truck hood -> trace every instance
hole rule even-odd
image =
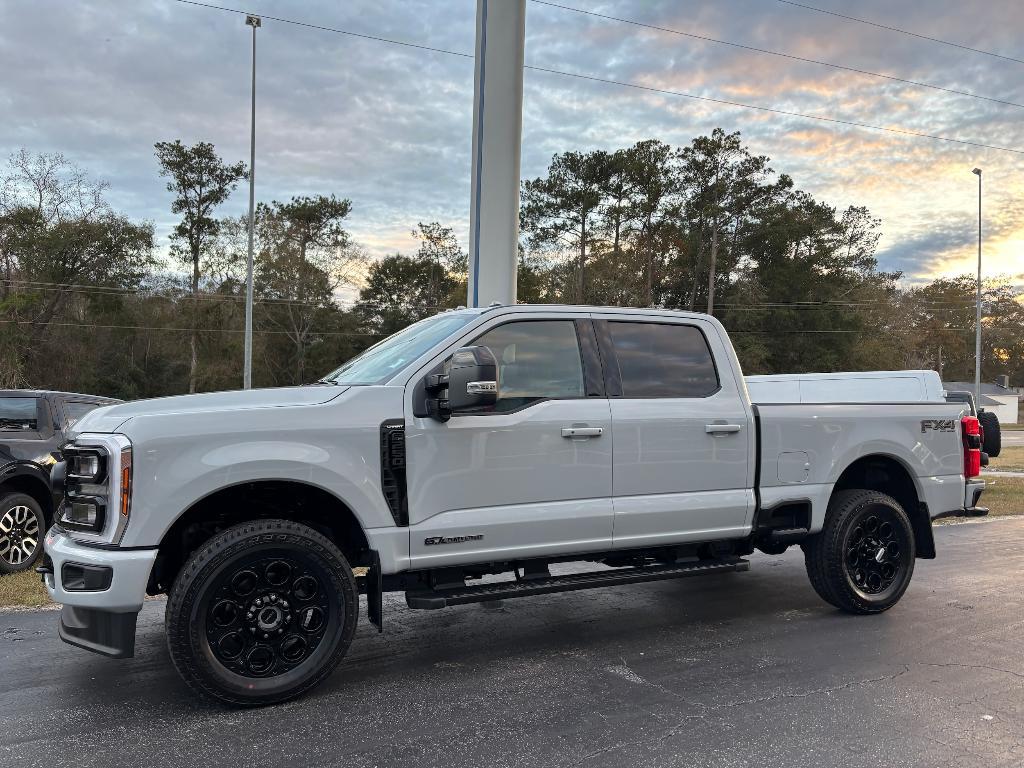
[[[89,413],[74,425],[72,436],[86,432],[114,433],[135,416],[207,413],[282,407],[315,406],[328,402],[345,392],[350,387],[330,385],[310,385],[306,386],[230,391],[167,397],[136,401],[97,408]]]

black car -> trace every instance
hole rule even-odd
[[[0,390],[0,575],[29,569],[42,553],[42,537],[52,521],[53,506],[50,488],[50,469],[60,458],[59,448],[66,440],[65,433],[78,419],[99,406],[121,402],[114,399],[71,393],[29,390]]]

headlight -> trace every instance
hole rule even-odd
[[[120,541],[130,516],[132,483],[132,445],[126,436],[115,434],[81,434],[73,443],[63,447],[67,468],[63,499],[57,521],[78,540],[117,545]]]
[[[105,506],[99,498],[93,497],[76,497],[67,498],[63,506],[63,512],[59,521],[61,525],[71,530],[98,532],[103,530],[105,519]]]
[[[104,479],[105,465],[105,452],[102,456],[99,451],[87,449],[77,450],[73,449],[68,455],[68,463],[67,480],[93,484],[101,483]]]

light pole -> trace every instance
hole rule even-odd
[[[975,352],[976,359],[975,366],[975,392],[976,400],[980,402],[981,390],[981,344],[982,322],[982,278],[981,274],[982,266],[982,169],[974,168],[971,172],[978,176],[978,262],[976,292],[976,319]]]
[[[252,386],[252,347],[254,290],[253,283],[254,261],[254,211],[255,151],[255,106],[256,84],[256,31],[261,25],[261,17],[247,14],[245,24],[252,27],[252,68],[251,91],[251,136],[249,182],[249,205],[247,271],[245,315],[243,388],[249,390]]]

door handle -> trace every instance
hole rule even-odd
[[[561,436],[565,438],[588,437],[600,437],[603,433],[603,428],[599,427],[563,427],[561,430]]]
[[[742,429],[742,425],[738,424],[708,424],[704,427],[707,434],[724,434],[737,433]]]

